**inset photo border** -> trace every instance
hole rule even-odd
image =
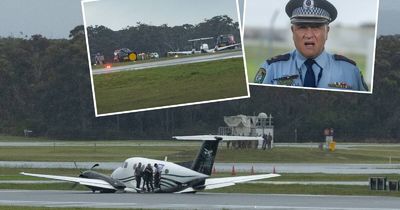
[[[244,44],[249,82],[252,85],[281,87],[348,92],[365,93],[371,94],[373,90],[374,66],[377,31],[379,0],[328,0],[337,9],[337,18],[329,24],[329,29],[325,45],[324,52],[321,57],[317,57],[319,64],[315,65],[316,88],[304,87],[304,75],[307,70],[305,64],[301,64],[299,60],[306,59],[295,46],[291,21],[285,10],[289,0],[282,1],[264,0],[245,1],[244,24]],[[302,0],[303,7],[308,3],[313,6],[320,5],[321,0]],[[355,9],[363,5],[359,11]],[[354,67],[360,70],[358,72]]]
[[[82,0],[82,7],[95,112],[97,117],[143,111],[231,100],[249,98],[250,94],[242,44],[241,23],[239,11],[239,4],[237,0],[207,0],[203,1],[189,0],[151,0],[147,1],[131,0]]]

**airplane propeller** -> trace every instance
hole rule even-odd
[[[99,166],[99,164],[97,163],[93,165],[90,170],[94,169],[94,168]]]
[[[77,163],[74,161],[75,168],[80,171],[80,172],[79,176],[81,176],[83,172],[79,167],[78,169]],[[71,186],[71,190],[76,188],[77,187],[79,183],[77,182],[76,182]]]
[[[74,161],[75,168],[80,171],[79,177],[81,177],[84,172],[83,170],[78,167],[76,162]],[[71,186],[71,189],[75,189],[78,185],[80,183],[76,182]],[[97,163],[93,165],[90,169],[91,170],[95,169],[94,168],[99,166],[99,164]]]
[[[81,175],[83,172],[80,168],[79,169],[75,161],[74,162],[75,168],[79,170],[80,172]]]

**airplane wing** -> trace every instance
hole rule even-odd
[[[58,180],[72,182],[78,183],[82,185],[89,186],[97,187],[107,189],[117,190],[114,187],[107,182],[103,180],[97,179],[92,179],[76,177],[61,176],[51,175],[40,174],[36,174],[21,172],[20,174],[24,175],[29,176],[44,178]]]
[[[171,52],[173,51],[166,53],[171,56],[172,55],[187,55],[200,54],[201,52],[202,51],[193,50],[191,51],[181,51]]]
[[[234,177],[214,178],[210,178],[206,179],[204,186],[205,186],[205,189],[214,189],[233,185],[238,183],[242,183],[257,180],[271,178],[281,176],[278,174],[261,174],[259,175],[240,176]]]
[[[195,135],[193,136],[173,136],[174,139],[181,140],[201,140],[205,141],[216,140],[221,140],[219,139],[231,141],[244,140],[263,140],[263,138],[262,137],[258,137],[240,136],[232,136],[214,135]]]
[[[202,41],[207,40],[214,39],[214,37],[207,37],[203,38],[200,38],[188,40],[188,42]]]
[[[220,51],[233,47],[239,46],[242,44],[240,43],[236,43],[238,44],[228,45],[223,47],[219,47],[214,50],[219,51]]]
[[[199,186],[200,189],[205,190],[221,188],[225,187],[232,186],[238,183],[242,183],[257,180],[271,178],[281,176],[278,174],[262,174],[258,175],[241,176],[233,177],[213,178],[209,178],[205,180],[205,184],[201,186]],[[183,193],[194,192],[198,190],[192,188],[188,188],[184,190],[179,192],[179,193]]]
[[[193,54],[193,51],[181,51],[177,52],[168,52],[169,55],[189,55]]]

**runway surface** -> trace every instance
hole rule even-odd
[[[266,184],[285,185],[340,185],[361,186],[369,186],[369,182],[367,181],[253,181],[248,183],[257,184]],[[43,181],[33,180],[0,180],[0,184],[44,184],[65,183],[69,183],[65,181],[60,181],[50,180],[46,181],[42,180]]]
[[[94,194],[89,192],[73,191],[40,191],[18,190],[2,190],[0,193],[0,205],[44,206],[49,207],[84,207],[107,208],[135,208],[158,209],[260,209],[295,210],[395,210],[399,210],[400,198],[392,197],[352,196],[329,196],[307,195],[284,195],[250,194],[221,194],[209,193],[187,194],[139,194],[133,193],[111,194]]]
[[[249,173],[252,167],[255,173],[270,173],[274,171],[277,173],[315,173],[338,174],[400,174],[400,164],[322,164],[300,163],[227,163],[215,163],[215,168],[216,172],[231,172],[234,165],[235,171],[240,172]],[[74,163],[72,162],[39,162],[17,161],[0,161],[0,167],[7,168],[75,168]],[[106,162],[100,163],[99,169],[113,170],[121,166],[124,160],[120,162]],[[76,162],[82,168],[89,168],[97,162]]]
[[[253,181],[248,183],[259,184],[265,184],[284,185],[318,185],[316,186],[325,185],[334,185],[361,186],[369,186],[369,182],[367,181]]]
[[[261,163],[217,163],[215,167],[217,171],[231,171],[234,164],[236,172],[249,172],[253,166],[255,173],[267,173],[271,172],[275,169],[275,173],[315,173],[338,174],[400,174],[400,164],[339,164],[307,163],[267,163],[269,164]]]
[[[146,63],[137,64],[115,67],[113,67],[109,69],[105,69],[93,70],[92,73],[94,75],[106,74],[124,71],[140,70],[145,69],[151,68],[171,66],[175,65],[186,64],[205,62],[220,60],[235,58],[243,57],[242,52],[243,51],[234,51],[236,52],[219,53],[210,55],[198,56],[182,58],[168,60],[158,61]]]

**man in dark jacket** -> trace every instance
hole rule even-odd
[[[159,168],[157,163],[155,163],[154,166],[155,170],[154,177],[154,184],[155,188],[157,188],[161,189],[161,183],[160,185],[161,177],[161,169]]]
[[[134,167],[134,174],[136,182],[136,188],[140,189],[140,187],[142,176],[142,165],[140,161],[137,166],[135,164]]]
[[[150,192],[150,187],[152,192],[153,190],[154,192],[153,179],[153,169],[150,163],[146,166],[146,167],[144,171],[144,178],[146,186],[148,192]]]

